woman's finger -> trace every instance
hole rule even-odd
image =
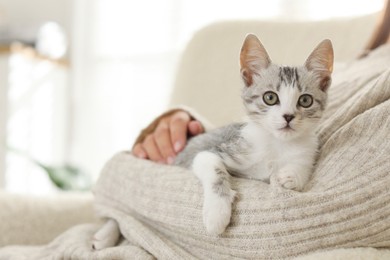
[[[170,130],[168,124],[164,122],[161,122],[156,129],[154,133],[154,138],[157,146],[161,155],[162,156],[166,163],[171,164],[173,163],[175,156],[175,154],[173,146],[171,141]]]
[[[199,121],[195,120],[193,120],[189,122],[188,127],[188,131],[191,136],[195,136],[204,132],[204,129],[202,125]]]
[[[139,143],[135,145],[132,150],[133,155],[134,155],[139,158],[146,159],[148,158],[146,151],[142,148],[142,144],[140,143]]]
[[[161,163],[165,163],[160,153],[155,140],[153,134],[151,134],[147,136],[142,144],[142,147],[147,154],[148,158],[152,160],[153,161]]]
[[[171,138],[171,142],[175,152],[177,153],[181,151],[184,147],[186,143],[187,139],[187,130],[188,124],[190,121],[190,116],[185,112],[179,112],[175,114],[174,114],[170,120],[169,125],[170,132]]]

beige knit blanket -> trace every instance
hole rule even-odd
[[[318,251],[339,248],[368,247],[390,247],[390,68],[390,47],[385,47],[378,50],[365,59],[353,62],[335,73],[333,85],[330,90],[329,106],[323,122],[319,129],[320,151],[315,171],[311,180],[303,192],[297,192],[280,188],[272,178],[270,184],[252,180],[234,178],[233,187],[239,194],[233,208],[231,223],[221,237],[208,236],[202,224],[202,188],[194,175],[187,170],[170,166],[164,166],[133,158],[130,154],[125,152],[117,154],[105,166],[95,188],[97,213],[101,216],[115,219],[119,224],[123,238],[118,246],[96,252],[91,251],[91,237],[100,225],[90,224],[75,227],[63,234],[46,247],[10,247],[0,251],[0,259],[47,259],[145,259],[149,258],[168,259],[232,259],[236,258],[263,259],[288,259]]]

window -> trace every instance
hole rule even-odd
[[[7,145],[5,181],[7,190],[14,192],[24,192],[36,194],[42,194],[55,191],[46,173],[33,162],[36,160],[45,164],[59,165],[63,164],[65,148],[67,116],[67,67],[63,64],[29,55],[29,50],[21,49],[11,52],[9,60],[8,95]]]

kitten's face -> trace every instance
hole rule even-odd
[[[290,67],[282,67],[275,65],[271,65],[260,74],[253,78],[253,83],[251,87],[244,88],[243,93],[244,104],[247,110],[248,115],[251,120],[265,129],[278,138],[283,139],[292,139],[304,134],[314,131],[321,117],[326,104],[327,96],[326,92],[322,91],[319,86],[319,82],[313,73],[309,72],[303,67],[298,68]]]
[[[324,40],[311,54],[303,67],[283,67],[272,64],[270,58],[259,40],[253,35],[248,35],[241,51],[241,71],[245,84],[242,95],[249,118],[255,123],[268,131],[276,137],[280,139],[293,139],[303,135],[314,131],[318,122],[321,117],[327,101],[327,96],[326,92],[330,84],[330,79],[333,63],[333,50],[330,41]]]

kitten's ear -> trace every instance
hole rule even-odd
[[[333,70],[333,63],[334,57],[332,44],[330,40],[326,39],[321,42],[314,50],[310,55],[306,61],[305,66],[309,71],[313,71],[320,79],[320,87],[322,91],[326,91],[330,85],[331,78],[330,77]]]
[[[257,37],[252,34],[248,34],[245,39],[243,45],[241,49],[240,58],[241,74],[247,88],[253,84],[253,75],[259,75],[261,70],[266,68],[270,65],[271,61],[264,47]]]

